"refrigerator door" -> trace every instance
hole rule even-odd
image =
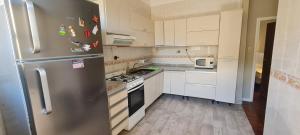
[[[104,52],[102,51],[99,12],[99,7],[97,4],[84,0],[5,0],[7,6],[7,10],[9,13],[11,28],[15,28],[11,32],[14,42],[17,59],[23,60],[42,59],[62,57],[72,57],[78,55],[83,55],[98,54]],[[8,10],[11,6],[12,10]]]
[[[87,58],[87,59],[51,61],[46,62],[22,64],[20,67],[22,73],[23,79],[27,89],[25,91],[29,94],[28,100],[31,107],[27,110],[33,111],[29,117],[32,122],[32,128],[37,135],[109,135],[111,131],[110,130],[109,120],[108,101],[105,85],[103,58]]]

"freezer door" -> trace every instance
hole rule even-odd
[[[12,28],[16,28],[12,32],[12,36],[15,42],[15,50],[18,59],[28,60],[29,59],[40,59],[52,57],[68,57],[76,55],[98,54],[102,52],[99,12],[99,8],[97,4],[84,0],[6,0],[6,4],[11,6],[12,10],[7,10],[10,14]]]
[[[27,98],[31,108],[27,109],[32,111],[31,115],[29,116],[33,123],[31,123],[33,131],[37,133],[37,135],[109,135],[110,133],[109,119],[108,104],[108,100],[105,85],[103,58],[94,58],[92,59],[83,59],[84,65],[83,65],[82,60],[72,60],[48,62],[31,64],[24,64],[20,66],[24,78],[24,83],[26,86],[26,91],[29,95]]]

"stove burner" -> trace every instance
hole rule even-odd
[[[123,75],[125,74],[116,76],[113,77],[108,79],[108,80],[113,81],[118,81],[127,82],[125,83],[131,82],[140,78],[142,78],[140,76],[130,75]]]

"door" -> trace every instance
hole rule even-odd
[[[164,25],[163,21],[155,21],[155,27],[154,25],[155,29],[155,45],[158,46],[164,45]]]
[[[144,95],[145,99],[145,106],[146,108],[152,104],[152,100],[154,95],[155,89],[154,90],[155,86],[155,82],[153,81],[155,81],[154,77],[152,77],[150,78],[146,80],[145,80],[144,84],[145,90],[144,89],[145,97]]]
[[[140,84],[142,85],[137,86],[134,88],[130,90],[129,89],[128,98],[128,102],[129,112],[129,116],[131,116],[141,108],[145,105],[145,99],[144,84]]]
[[[238,64],[238,60],[228,59],[219,59],[218,62],[217,81],[216,97],[216,101],[219,101],[229,103],[235,103],[236,88],[237,76]]]
[[[76,55],[82,55],[102,53],[100,24],[99,15],[99,9],[97,4],[83,0],[32,0],[11,0],[12,14],[14,14],[14,25],[16,32],[11,35],[16,35],[15,44],[16,45],[17,59],[37,59],[53,57],[68,57]]]
[[[267,24],[267,29],[265,45],[264,58],[263,63],[262,80],[262,90],[264,90],[264,95],[266,99],[267,97],[268,87],[269,83],[270,73],[271,68],[272,56],[274,40],[276,24],[276,22],[271,23]]]
[[[175,46],[186,46],[187,32],[187,25],[186,21],[188,20],[184,19],[178,19],[174,21],[175,25]]]
[[[175,36],[174,38],[175,34],[174,36],[175,33],[174,20],[167,20],[169,21],[164,21],[164,45],[169,46],[174,46],[174,42],[175,38],[174,40]]]
[[[163,93],[170,94],[171,94],[171,72],[165,71],[164,74],[163,89]]]
[[[220,33],[220,34],[219,40],[218,57],[222,59],[237,59],[239,58],[241,33],[242,23],[242,19],[243,11],[241,10],[234,10],[232,11],[225,11],[221,13]]]
[[[178,71],[179,72],[171,72],[171,94],[177,95],[181,95],[184,96],[185,90],[185,73],[183,70],[182,72]]]
[[[24,64],[19,66],[24,78],[23,84],[26,84],[26,91],[28,94],[27,100],[31,107],[30,109],[32,113],[29,117],[31,121],[37,135],[97,135],[101,134],[106,135],[110,134],[108,103],[108,99],[105,84],[103,58],[88,58],[87,59],[52,61]]]
[[[187,31],[190,32],[208,31],[213,30],[219,30],[220,20],[220,15],[216,14],[216,15],[203,16],[197,17],[192,17],[187,19]]]

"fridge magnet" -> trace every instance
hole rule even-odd
[[[84,44],[83,47],[82,47],[85,52],[87,52],[91,50],[91,46],[88,44]]]
[[[91,31],[89,29],[85,29],[84,32],[86,38],[89,38],[91,35]]]
[[[95,25],[92,31],[93,34],[96,35],[98,31],[99,30],[97,25]]]
[[[95,15],[92,17],[92,21],[95,23],[99,23],[99,17]]]
[[[81,17],[79,17],[79,26],[81,27],[85,27],[85,22],[83,18]]]
[[[79,47],[80,45],[81,47],[81,42],[77,41],[72,41],[71,43]]]
[[[76,34],[74,29],[73,26],[70,25],[68,28],[69,28],[69,31],[72,37],[76,37]]]
[[[99,41],[97,40],[96,42],[92,43],[91,48],[97,48],[99,45]]]
[[[77,59],[79,60],[72,60],[72,65],[73,69],[79,69],[84,68],[84,61],[81,59]]]
[[[59,28],[59,35],[61,36],[65,36],[66,34],[67,33],[64,25],[61,25]]]
[[[76,53],[80,53],[85,51],[81,48],[71,48],[71,52]]]

